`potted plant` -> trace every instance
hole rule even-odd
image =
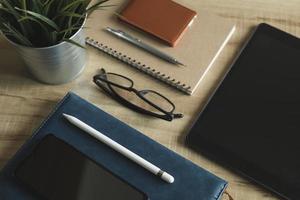
[[[110,5],[101,5],[109,0],[97,1],[90,6],[91,0],[0,0],[0,31],[5,37],[16,49],[23,59],[26,65],[33,75],[40,81],[51,84],[58,84],[67,82],[78,76],[83,70],[85,65],[86,53],[84,48],[85,44],[84,26],[86,19],[90,13],[99,8],[106,7]]]

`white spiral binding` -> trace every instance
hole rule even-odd
[[[161,72],[157,71],[154,69],[142,63],[115,50],[111,48],[110,47],[98,42],[91,38],[87,37],[86,39],[86,43],[91,46],[115,58],[147,74],[154,78],[163,82],[178,89],[179,90],[187,94],[191,94],[190,88],[192,88],[190,86],[186,86],[186,84],[183,84],[179,81],[175,81],[177,80],[173,79],[165,74],[161,74]]]

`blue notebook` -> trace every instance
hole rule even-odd
[[[17,165],[29,154],[34,146],[41,141],[41,139],[50,133],[65,141],[95,161],[109,169],[114,173],[124,179],[137,188],[146,193],[151,200],[216,200],[220,199],[227,185],[227,182],[196,165],[154,141],[141,133],[115,118],[106,113],[95,106],[72,93],[68,93],[36,131],[33,135],[20,149],[1,171],[0,176],[0,200],[13,200],[17,199],[28,200],[32,200],[36,199],[33,194],[18,183],[13,175]],[[69,123],[62,117],[62,113],[68,113],[80,119],[132,151],[149,161],[165,170],[174,176],[175,180],[174,184],[168,184],[144,169],[98,141],[79,129]]]

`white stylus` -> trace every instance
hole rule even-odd
[[[154,174],[158,176],[165,181],[169,183],[173,183],[174,181],[174,177],[166,172],[162,170],[158,167],[139,156],[113,140],[83,122],[75,117],[70,115],[66,114],[63,113],[63,116],[71,123],[89,134],[105,144],[126,157]]]

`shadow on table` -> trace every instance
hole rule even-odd
[[[38,82],[33,79],[33,78],[31,74],[27,70],[25,65],[21,59],[12,45],[2,37],[0,35],[0,76],[2,81],[7,79],[12,80],[18,80],[18,82],[22,80],[22,82],[34,83]]]

